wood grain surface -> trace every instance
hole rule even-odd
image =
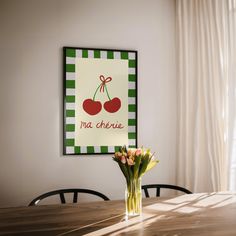
[[[59,235],[85,235],[89,236],[110,235],[143,235],[152,236],[156,235],[165,236],[189,236],[193,235],[208,236],[225,236],[229,235],[236,236],[236,195],[232,193],[210,193],[188,194],[172,198],[157,198],[143,199],[143,216],[133,217],[127,220],[124,213],[125,209],[124,200],[120,201],[103,201],[87,203],[59,205],[53,205],[28,207],[0,208],[0,235]]]

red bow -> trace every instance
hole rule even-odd
[[[106,83],[110,82],[112,79],[111,77],[107,77],[105,80],[105,77],[102,75],[100,75],[100,80],[102,81],[100,89],[100,92],[104,92],[104,88]]]

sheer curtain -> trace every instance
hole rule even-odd
[[[230,159],[229,166],[230,179],[229,186],[230,190],[235,191],[236,191],[236,0],[234,0],[229,2],[229,19],[230,41],[229,64],[229,155]]]
[[[236,55],[235,46],[235,0],[176,0],[177,15],[177,38],[178,58],[177,62],[178,68],[178,128],[177,146],[178,148],[177,161],[178,165],[177,172],[177,183],[188,188],[194,192],[213,191],[229,190],[229,173],[234,174],[232,167],[231,151],[233,146],[232,140],[233,136],[232,128],[234,124],[234,118],[235,96],[234,81],[236,76],[235,71],[235,59]]]

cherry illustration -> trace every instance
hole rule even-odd
[[[96,101],[95,98],[99,88],[102,86],[100,85],[99,85],[96,90],[94,94],[93,99],[88,99],[84,100],[83,105],[83,107],[84,111],[90,115],[94,115],[98,114],[101,110],[102,109],[102,105],[100,101]]]
[[[103,75],[99,75],[101,76],[99,77],[102,83],[98,86],[94,94],[93,99],[87,98],[89,99],[85,99],[83,103],[83,107],[84,111],[90,115],[94,115],[98,114],[101,110],[102,109],[102,105],[100,101],[96,101],[95,98],[97,93],[100,87],[100,92],[102,92],[106,91],[107,96],[109,100],[104,103],[104,108],[107,112],[111,113],[115,113],[116,112],[120,109],[121,105],[121,100],[117,97],[111,99],[108,92],[106,83],[110,82],[113,79],[110,77],[105,78]]]
[[[110,113],[114,113],[118,111],[120,109],[121,105],[121,100],[117,97],[116,97],[112,99],[110,97],[108,92],[106,83],[108,79],[108,82],[111,81],[111,77],[109,77],[105,79],[104,76],[100,76],[100,80],[103,82],[101,86],[100,91],[102,91],[102,89],[104,93],[104,88],[105,88],[106,93],[109,100],[104,103],[104,105],[103,105],[105,110]]]
[[[118,111],[119,110],[121,106],[121,102],[119,98],[116,97],[110,100],[105,102],[104,105],[103,104],[105,110],[110,113],[114,113]]]
[[[95,101],[92,99],[86,99],[85,101],[84,99],[83,106],[84,111],[85,111],[90,115],[94,115],[98,114],[101,110],[102,109],[102,105],[100,101]]]

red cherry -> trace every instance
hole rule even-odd
[[[94,115],[98,114],[101,110],[102,109],[102,105],[100,101],[95,101],[91,99],[87,99],[85,100],[84,100],[83,104],[83,108],[85,112],[86,112],[90,115]]]
[[[113,98],[114,99],[108,101],[104,103],[104,108],[107,112],[114,113],[118,111],[120,109],[121,105],[121,100],[118,98],[117,97]]]

